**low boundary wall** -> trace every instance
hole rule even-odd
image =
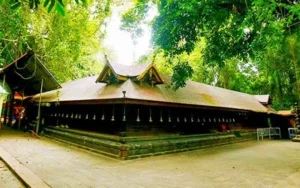
[[[44,135],[50,138],[69,143],[70,144],[99,153],[107,156],[124,160],[137,158],[170,153],[185,151],[202,148],[222,145],[251,140],[256,140],[256,132],[243,132],[227,133],[209,134],[187,135],[144,136],[127,137],[123,137],[111,135],[88,132],[70,129],[49,127],[44,129]]]

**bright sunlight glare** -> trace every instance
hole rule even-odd
[[[126,64],[129,65],[135,62],[142,56],[148,54],[151,49],[151,28],[145,24],[142,27],[144,31],[142,36],[136,40],[138,44],[134,45],[132,40],[130,32],[123,31],[120,29],[121,23],[121,18],[120,11],[113,11],[106,28],[107,33],[104,42],[105,47],[108,49],[108,53],[111,53],[112,56],[109,56],[109,59],[113,57],[112,61],[122,64]],[[152,20],[157,13],[156,8],[150,8],[149,15],[146,19],[146,21]]]

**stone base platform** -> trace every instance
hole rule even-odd
[[[293,138],[292,141],[295,142],[300,142],[300,135],[295,135],[297,136]]]
[[[124,137],[83,131],[69,129],[50,127],[48,127],[43,130],[45,136],[77,146],[86,149],[115,158],[124,160],[137,158],[185,151],[228,144],[256,139],[256,132],[246,132],[224,133],[208,134],[186,135],[165,135]]]

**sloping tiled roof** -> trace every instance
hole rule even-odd
[[[276,112],[278,113],[277,114],[284,116],[295,116],[295,112],[294,114],[292,110],[280,110]]]
[[[265,105],[271,104],[271,100],[270,95],[255,95],[256,99],[261,103]]]
[[[262,103],[265,107],[267,110],[268,114],[277,114],[276,110],[271,107],[270,105],[266,105]]]
[[[186,87],[180,89],[176,91],[170,89],[166,89],[166,84],[156,85],[152,86],[146,83],[141,84],[130,79],[124,82],[117,84],[96,83],[94,82],[97,76],[93,76],[69,82],[62,84],[62,89],[48,92],[42,94],[42,102],[54,102],[58,100],[61,102],[68,101],[74,102],[79,101],[104,100],[108,99],[112,100],[117,99],[132,99],[136,100],[180,104],[213,107],[236,109],[260,112],[267,112],[266,108],[258,102],[255,96],[243,93],[225,89],[204,84],[192,81],[188,81]],[[170,83],[170,77],[166,76],[162,76],[166,83]],[[33,100],[38,101],[40,95],[36,95]],[[124,97],[122,91],[126,91],[126,96]],[[61,91],[58,97],[57,91]]]

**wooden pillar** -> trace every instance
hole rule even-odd
[[[137,117],[136,122],[140,122],[140,116],[139,118],[140,110],[138,107],[137,112]]]
[[[126,106],[124,104],[123,109],[123,116],[122,121],[124,121],[125,123],[126,119]]]
[[[104,107],[102,109],[102,115],[101,120],[103,120],[104,122],[105,118]]]
[[[12,91],[12,94],[10,104],[8,115],[8,125],[11,126],[12,126],[12,117],[14,112],[13,108],[14,110],[14,91]]]
[[[40,126],[41,118],[41,97],[43,90],[43,84],[44,80],[42,77],[40,89],[40,94],[38,108],[37,121],[36,132],[38,135]]]
[[[11,103],[8,102],[9,99],[8,99],[10,96],[8,94],[7,99],[5,105],[6,105],[4,113],[4,125],[6,125],[8,120],[10,119],[6,117],[10,116],[9,115],[9,110],[10,106],[7,105]]]
[[[150,123],[153,122],[152,117],[152,108],[150,106],[149,117],[149,121]]]
[[[111,121],[115,121],[115,114],[114,116],[115,111],[115,107],[113,105],[112,114]]]
[[[19,116],[18,123],[17,121],[18,125],[18,130],[20,130],[22,118],[21,119],[21,114]],[[23,99],[24,95],[24,90],[23,90],[22,94],[21,98],[22,96],[21,103],[22,108],[24,104],[23,103],[24,97]],[[18,112],[20,113],[22,112]]]
[[[7,103],[8,105],[7,99],[5,105],[6,105],[4,113],[4,124],[6,124],[7,118],[7,114],[8,108]],[[3,77],[3,81],[2,85],[3,89],[5,89],[6,77],[5,73]],[[8,98],[8,96],[5,97]]]
[[[120,136],[127,136],[128,131],[129,131],[128,116],[127,112],[128,106],[124,104],[123,107],[123,112],[122,123],[123,121],[122,126],[120,131]],[[124,97],[126,92],[122,92],[124,93]]]

